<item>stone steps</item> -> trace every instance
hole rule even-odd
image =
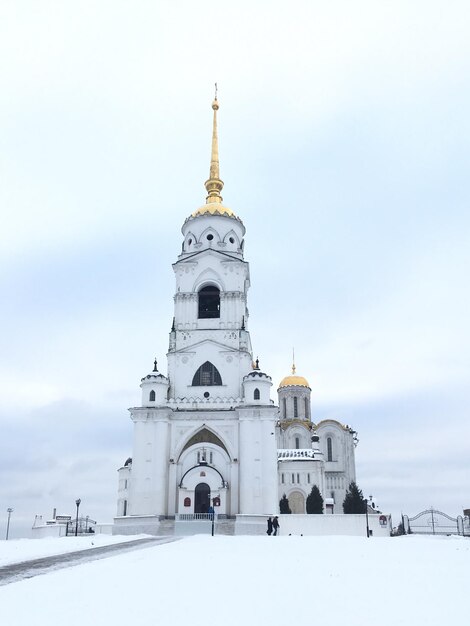
[[[217,520],[215,524],[215,535],[232,536],[235,534],[235,519],[223,519],[221,520]],[[166,520],[161,520],[156,535],[159,536],[175,536],[175,521],[170,519],[164,519]],[[197,534],[201,532],[199,524],[194,524],[194,534]],[[189,532],[192,525],[191,521],[179,523],[185,525]],[[211,524],[207,521],[203,526],[207,528],[207,532],[211,533]],[[193,533],[187,532],[188,535]]]
[[[235,534],[235,520],[227,519],[223,520],[217,521],[215,528],[215,534],[219,535],[232,536]]]

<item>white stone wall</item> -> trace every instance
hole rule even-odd
[[[282,536],[295,535],[353,535],[366,537],[366,515],[279,515],[280,530],[278,534]],[[237,515],[235,529],[235,535],[259,535],[266,534],[267,524],[267,516],[243,515]],[[372,532],[371,540],[377,537],[390,537],[391,527],[391,517],[372,514],[369,518],[369,527]],[[381,518],[385,520],[385,526],[381,522]]]
[[[31,530],[31,536],[33,539],[50,538],[65,537],[67,532],[66,524],[58,524],[48,524],[33,526]]]

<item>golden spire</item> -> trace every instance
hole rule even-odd
[[[211,152],[210,175],[209,179],[205,182],[205,186],[208,193],[206,200],[206,204],[213,203],[222,203],[223,199],[220,194],[223,188],[224,184],[222,180],[220,180],[219,167],[218,142],[217,127],[217,112],[219,108],[217,97],[217,83],[215,83],[215,96],[212,104],[212,108],[214,112],[213,119],[212,148]]]
[[[295,361],[295,357],[294,348],[292,350],[293,353],[292,358],[293,361],[292,366],[292,375],[295,375],[296,371]]]

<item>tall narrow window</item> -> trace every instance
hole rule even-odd
[[[300,448],[300,439],[299,437],[295,437],[295,448],[298,449]]]
[[[127,514],[127,500],[124,500],[123,505],[123,516],[126,516]]]
[[[327,461],[331,461],[333,460],[332,455],[332,441],[331,437],[328,437],[327,440]]]
[[[192,386],[207,386],[222,385],[222,382],[220,374],[217,369],[213,364],[207,361],[202,365],[200,366],[193,377]]]
[[[283,401],[283,417],[286,418],[287,416],[287,411],[286,398],[284,398]]]
[[[149,396],[149,401],[155,401],[156,395],[155,396],[155,391],[153,390],[151,390]]]
[[[254,400],[259,400],[260,398],[260,392],[258,388],[257,387],[254,391]]]
[[[293,398],[294,402],[294,418],[297,418],[298,416],[298,398],[296,397]]]
[[[308,398],[306,397],[304,398],[305,406],[305,419],[308,419],[309,417],[309,413]]]
[[[220,318],[220,291],[216,286],[210,285],[200,289],[198,296],[198,318],[202,319],[209,318]]]

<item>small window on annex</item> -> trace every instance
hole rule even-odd
[[[215,285],[209,285],[201,289],[198,294],[198,319],[220,318],[220,291]]]
[[[297,437],[295,437],[295,447],[296,449],[300,449],[300,439],[297,435]]]
[[[156,397],[155,392],[154,390],[151,390],[149,396],[149,401],[155,401]]]
[[[216,367],[207,360],[203,365],[200,366],[193,377],[192,386],[207,386],[222,385],[222,382],[220,374]]]
[[[254,400],[259,400],[260,398],[260,392],[258,388],[255,388],[254,393]]]
[[[294,418],[297,418],[298,416],[298,398],[296,397],[293,398],[294,410]]]

